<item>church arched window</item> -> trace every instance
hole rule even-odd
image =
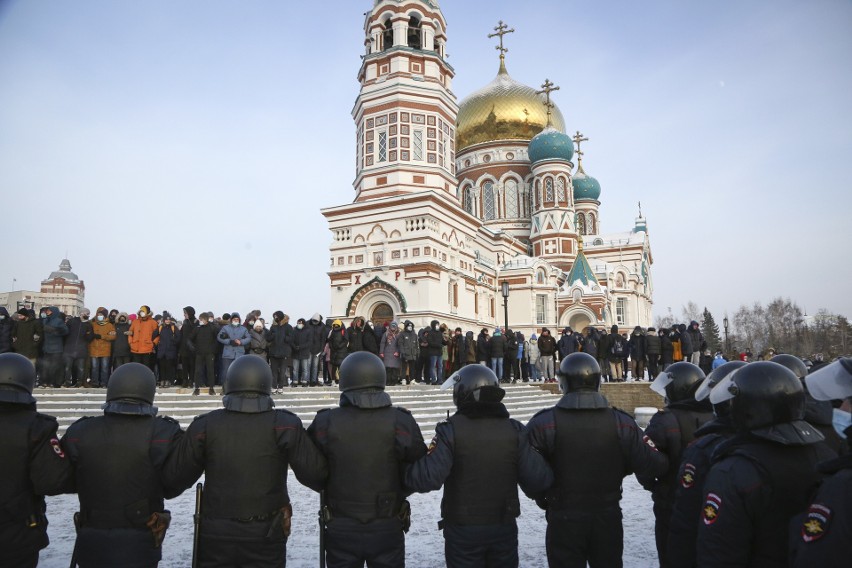
[[[554,196],[553,179],[548,177],[545,181],[545,188],[544,199],[545,203],[550,203],[552,204],[554,200]]]
[[[485,220],[491,220],[495,219],[496,210],[495,203],[494,187],[492,182],[489,181],[484,184],[483,189],[483,214]]]
[[[469,213],[476,216],[476,206],[474,192],[474,187],[467,187],[464,191],[464,209]]]
[[[505,214],[506,218],[518,218],[519,216],[518,183],[514,180],[511,179],[506,181],[504,185],[505,195]]]
[[[393,45],[394,41],[394,34],[391,20],[389,19],[384,23],[384,28],[382,34],[382,51],[390,49]]]
[[[411,16],[408,24],[407,39],[407,43],[408,47],[416,49],[421,49],[421,40],[422,32],[420,20],[415,16]]]
[[[586,235],[586,230],[585,217],[582,212],[577,215],[577,228],[578,234],[582,235]]]
[[[544,270],[545,269],[539,269],[536,274],[536,282],[541,285],[546,283],[546,274]]]
[[[588,215],[588,220],[587,224],[588,230],[588,234],[596,234],[596,223],[594,215],[590,212]]]
[[[520,210],[521,208],[520,215],[522,217],[529,217],[531,213],[530,193],[530,189],[529,184],[523,182],[521,191]]]
[[[557,194],[557,200],[560,205],[565,205],[564,200],[565,202],[565,182],[563,178],[559,177],[556,182]]]

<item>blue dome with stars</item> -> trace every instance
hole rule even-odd
[[[572,139],[552,126],[548,126],[531,140],[528,150],[530,162],[534,163],[545,160],[561,160],[570,162],[573,157],[574,151],[574,144]]]
[[[594,177],[588,176],[583,170],[581,166],[573,177],[573,195],[575,201],[591,200],[598,201],[602,190],[599,183]]]

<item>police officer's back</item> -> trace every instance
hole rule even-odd
[[[712,456],[717,446],[732,436],[735,432],[730,412],[730,401],[725,401],[713,405],[714,419],[706,423],[695,431],[695,439],[684,451],[678,474],[668,539],[668,558],[672,566],[687,568],[696,565],[696,545],[697,523],[703,502],[703,485],[712,464]],[[728,375],[747,363],[743,361],[732,361],[723,364],[711,372],[701,384],[695,395],[697,401],[707,400],[711,391],[717,385]]]
[[[255,355],[246,355],[235,360],[228,370],[224,387],[223,408],[197,417],[187,429],[187,434],[169,460],[168,474],[177,476],[185,488],[205,473],[200,529],[200,566],[283,567],[286,561],[286,539],[289,533],[291,511],[287,483],[288,466],[292,467],[298,481],[317,490],[327,476],[327,462],[307,435],[298,417],[290,411],[275,409],[271,396],[272,372],[266,361]]]
[[[156,566],[161,557],[161,544],[171,517],[164,509],[164,498],[173,498],[183,492],[162,473],[166,458],[183,433],[175,419],[157,416],[157,408],[153,405],[156,383],[154,375],[148,367],[138,363],[127,363],[116,370],[109,382],[103,416],[82,418],[69,427],[62,439],[62,446],[74,466],[73,484],[68,490],[78,494],[81,509],[75,521],[78,526],[77,547],[79,564],[84,568],[141,567]]]
[[[308,431],[329,461],[329,478],[326,487],[327,501],[326,558],[329,568],[362,566],[366,561],[371,568],[398,568],[405,565],[404,530],[407,530],[408,514],[407,493],[403,485],[405,467],[427,453],[422,434],[414,419],[407,410],[393,406],[385,388],[385,369],[381,359],[369,352],[356,352],[346,357],[340,367],[339,387],[342,392],[339,407],[319,411]]]
[[[36,403],[32,393],[36,377],[34,365],[25,357],[17,353],[0,353],[0,457],[0,550],[0,568],[29,568],[37,565],[39,550],[48,546],[46,508],[43,496],[60,493],[67,480],[70,468],[56,436],[58,426],[56,419],[36,412]]]
[[[520,422],[512,419],[501,401],[505,393],[493,371],[482,365],[468,365],[449,378],[444,385],[454,389],[453,399],[458,411],[450,418],[438,424],[427,454],[407,469],[406,484],[413,491],[426,492],[444,487],[441,510],[447,567],[487,566],[491,568],[518,566],[518,542],[516,518],[521,513],[517,490],[518,484],[532,499],[549,488],[553,480],[552,470],[539,453],[530,445],[526,429]]]
[[[666,407],[652,417],[645,431],[646,437],[652,441],[656,447],[668,456],[668,470],[659,476],[636,475],[643,487],[651,491],[654,504],[656,545],[661,568],[670,566],[667,557],[669,530],[678,472],[684,449],[694,440],[696,431],[704,424],[713,418],[712,407],[708,400],[696,401],[694,394],[705,377],[704,372],[696,365],[686,362],[679,362],[670,366],[652,382],[651,389],[665,397]]]
[[[558,376],[564,394],[556,406],[539,412],[528,423],[530,441],[553,466],[555,481],[553,486],[538,503],[546,507],[548,523],[546,541],[549,566],[585,568],[587,561],[592,568],[622,566],[623,534],[620,501],[623,478],[633,472],[654,476],[662,474],[667,468],[667,457],[645,442],[642,431],[629,415],[609,406],[606,398],[599,393],[601,376],[599,364],[591,355],[579,352],[567,356],[560,365]]]
[[[827,476],[815,497],[803,515],[793,527],[794,536],[792,565],[796,568],[809,568],[815,566],[826,568],[844,567],[848,566],[852,549],[852,453],[848,452],[840,457],[819,464],[818,468],[821,473]],[[824,401],[845,399],[852,405],[852,358],[843,358],[814,372],[805,379],[809,392],[815,399]],[[852,427],[847,416],[847,426],[844,432],[847,444],[852,445]]]
[[[697,558],[699,567],[734,566],[788,566],[789,524],[792,517],[805,508],[818,480],[816,465],[831,452],[821,444],[823,436],[803,419],[805,398],[801,383],[791,371],[775,363],[765,361],[748,364],[725,378],[711,391],[710,399],[715,405],[730,398],[733,423],[737,434],[717,447],[713,464],[704,486],[704,502],[698,527]]]

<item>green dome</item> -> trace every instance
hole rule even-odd
[[[577,173],[573,176],[573,194],[575,202],[585,200],[599,200],[601,189],[599,182],[593,177],[589,176],[580,168]]]
[[[550,125],[533,138],[529,145],[528,151],[530,162],[535,163],[543,160],[554,159],[566,161],[571,161],[574,153],[574,146],[573,141],[570,137]]]

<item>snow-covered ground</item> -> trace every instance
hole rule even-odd
[[[624,516],[624,567],[629,568],[650,568],[658,565],[654,541],[654,520],[650,495],[639,486],[634,477],[625,478],[622,505]],[[408,568],[436,568],[444,566],[442,533],[437,529],[442,491],[425,494],[415,494],[410,497],[412,508],[412,526],[406,538],[406,555]],[[305,568],[318,566],[318,538],[317,511],[319,507],[319,495],[300,485],[291,472],[288,486],[293,506],[292,533],[287,545],[287,567],[292,568]],[[74,539],[72,515],[79,508],[75,494],[47,498],[48,507],[50,546],[41,553],[39,566],[45,568],[64,568],[69,565]],[[194,490],[190,489],[176,499],[167,501],[167,507],[172,513],[172,524],[164,543],[162,568],[186,568],[190,566],[193,535]],[[522,515],[518,520],[520,567],[539,568],[546,566],[544,513],[521,493]]]

